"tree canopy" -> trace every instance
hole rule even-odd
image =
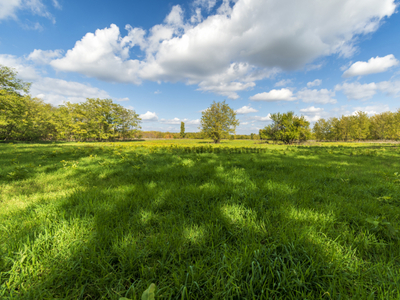
[[[201,130],[204,136],[208,137],[214,140],[215,143],[219,143],[222,138],[235,133],[236,126],[240,125],[239,124],[239,120],[236,119],[236,113],[225,101],[221,102],[216,102],[214,101],[211,106],[202,112],[201,123]]]
[[[21,91],[28,93],[31,84],[23,81],[23,80],[17,78],[17,72],[15,69],[1,65],[0,66],[0,90],[5,90],[6,92],[13,93],[19,93]]]
[[[270,118],[272,119],[273,123],[270,125],[266,126],[262,132],[260,132],[260,136],[264,136],[273,140],[277,141],[281,141],[287,144],[292,144],[295,140],[304,141],[310,138],[311,132],[309,127],[310,123],[306,120],[304,116],[297,116],[292,112],[288,112],[283,114],[279,113],[271,114]]]

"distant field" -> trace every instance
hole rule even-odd
[[[350,143],[317,143],[299,146],[273,145],[250,140],[224,141],[218,145],[202,140],[149,140],[132,142],[106,143],[0,144],[0,299],[117,299],[123,297],[138,299],[151,282],[157,285],[156,299],[400,299],[400,146],[396,144]]]

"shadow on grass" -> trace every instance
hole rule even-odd
[[[213,299],[300,299],[312,299],[349,297],[362,298],[372,295],[382,299],[387,296],[394,297],[399,289],[399,275],[395,268],[389,269],[375,261],[389,256],[399,257],[399,243],[386,240],[386,247],[366,231],[362,231],[364,217],[383,210],[371,201],[376,195],[366,192],[366,187],[378,186],[381,194],[398,192],[397,187],[377,179],[371,169],[362,169],[362,175],[340,170],[343,157],[339,155],[311,159],[273,154],[176,154],[156,153],[122,158],[118,155],[112,159],[100,154],[97,163],[69,170],[65,177],[76,183],[75,191],[51,201],[40,201],[12,215],[14,228],[7,232],[7,240],[2,263],[2,284],[7,280],[9,288],[4,286],[3,294],[35,299],[65,298],[70,299],[117,299],[121,296],[136,297],[153,281],[159,288],[157,295],[162,299]],[[361,162],[356,164],[350,161],[345,168],[362,168]],[[393,208],[392,215],[400,212]],[[360,233],[369,239],[359,237]],[[395,259],[392,264],[399,265]]]

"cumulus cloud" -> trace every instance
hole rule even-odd
[[[390,96],[396,97],[400,97],[400,81],[384,81],[378,83],[377,86],[380,91]]]
[[[63,51],[61,50],[53,50],[55,51],[50,50],[44,51],[45,50],[36,49],[28,55],[27,59],[32,61],[38,64],[47,64],[51,62],[54,59],[62,56]]]
[[[310,122],[314,122],[318,121],[321,117],[321,113],[325,110],[322,108],[317,108],[313,106],[299,110],[305,116],[306,120]]]
[[[18,73],[17,77],[28,82],[32,82],[30,93],[33,97],[37,97],[42,99],[46,102],[55,105],[59,105],[66,101],[74,103],[85,101],[86,98],[110,98],[109,94],[105,91],[87,84],[46,77],[44,77],[31,65],[26,60],[10,55],[0,55],[0,64],[14,68]]]
[[[257,112],[259,111],[249,106],[244,106],[240,108],[235,111],[238,114],[246,114],[256,112]]]
[[[145,114],[141,114],[140,113],[139,118],[141,118],[143,122],[156,122],[158,121],[158,117],[156,113],[154,112],[147,111]]]
[[[399,61],[395,58],[393,54],[391,54],[384,57],[380,57],[378,56],[374,58],[369,59],[368,62],[358,61],[351,65],[350,68],[343,73],[343,77],[347,78],[349,77],[366,75],[375,73],[379,73],[387,71],[390,68],[399,64]]]
[[[142,80],[164,81],[173,82],[179,81],[200,86],[198,90],[213,92],[236,100],[240,96],[236,93],[253,88],[256,81],[282,70],[294,70],[309,66],[317,58],[333,54],[347,55],[352,52],[355,37],[375,31],[383,18],[391,16],[394,12],[396,7],[394,0],[371,0],[367,1],[349,0],[338,0],[330,1],[308,0],[301,1],[293,0],[282,1],[276,0],[265,1],[257,0],[224,0],[214,13],[203,19],[197,10],[185,21],[181,7],[175,5],[162,24],[157,24],[147,31],[126,25],[127,35],[122,36],[117,26],[113,24],[108,28],[96,30],[94,34],[89,32],[69,50],[64,57],[52,61],[51,65],[58,70],[76,72],[103,80],[114,82],[126,82],[140,84]],[[217,1],[205,0],[198,0],[196,6],[201,9],[210,9],[215,7]],[[143,57],[130,57],[130,50],[137,46],[143,53]]]
[[[268,92],[259,93],[255,95],[250,97],[250,100],[257,101],[293,101],[297,99],[294,95],[292,91],[286,88],[283,88],[279,90],[274,89]]]
[[[390,111],[390,109],[388,105],[374,105],[374,106],[356,107],[352,108],[354,109],[354,112],[351,114],[355,115],[358,111],[366,112],[369,115],[371,116],[377,114],[388,111]]]
[[[125,97],[123,98],[116,99],[118,100],[116,101],[123,102],[131,100],[127,97]]]
[[[348,99],[357,100],[366,100],[372,98],[376,93],[378,87],[377,86],[374,82],[367,84],[361,84],[358,82],[354,82],[356,83],[344,83],[341,85],[336,85],[335,90],[337,91],[341,91],[346,95]]]
[[[318,90],[316,89],[310,89],[304,88],[298,92],[297,93],[297,97],[303,101],[303,102],[310,103],[329,104],[333,104],[337,103],[337,99],[331,98],[335,96],[335,92],[325,89]]]
[[[36,80],[40,78],[40,74],[38,74],[34,67],[30,65],[24,63],[24,61],[22,58],[18,58],[12,55],[8,55],[0,54],[0,65],[2,65],[14,68],[17,72],[18,74],[18,78],[21,78],[22,80],[30,82]]]
[[[272,120],[271,117],[271,116],[269,113],[268,115],[264,117],[259,116],[255,116],[249,118],[252,120],[266,122],[268,122]]]
[[[109,94],[105,91],[89,85],[76,82],[67,81],[59,79],[44,77],[36,81],[32,84],[30,92],[31,92],[32,96],[37,97],[42,99],[46,102],[55,105],[59,105],[66,101],[74,103],[86,101],[86,98],[110,98]]]
[[[342,91],[346,95],[349,100],[367,100],[371,98],[379,91],[389,96],[396,97],[400,97],[400,81],[383,81],[377,83],[373,82],[366,84],[360,84],[359,82],[349,83],[344,83],[340,85],[336,85],[335,90]]]
[[[325,109],[321,108],[317,108],[313,106],[310,107],[302,109],[300,109],[300,112],[307,114],[312,113],[313,113],[313,114],[322,112]]]
[[[195,5],[193,6],[198,6],[204,8],[208,11],[209,11],[215,6],[217,1],[215,0],[195,0],[193,4]]]
[[[307,83],[307,87],[310,87],[308,88],[321,85],[322,81],[323,80],[317,79],[313,80],[315,81],[309,82]]]

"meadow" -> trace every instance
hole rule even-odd
[[[317,143],[289,146],[268,144],[257,141],[223,141],[219,146],[203,140],[153,140],[145,141],[106,143],[0,143],[0,299],[7,299],[139,299],[152,282],[157,285],[156,299],[400,299],[400,145],[363,143]]]

